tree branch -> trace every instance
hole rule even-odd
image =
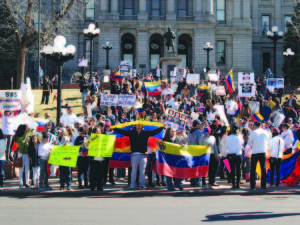
[[[24,36],[22,36],[26,38],[29,34],[30,27],[32,19],[33,2],[33,0],[28,0],[28,7],[27,11],[25,15],[25,25]]]

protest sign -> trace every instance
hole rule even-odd
[[[118,95],[113,94],[109,94],[103,93],[101,95],[101,102],[100,100],[101,105],[110,106],[117,106],[118,102]]]
[[[21,101],[21,91],[0,91],[0,110],[19,110],[22,108]]]
[[[171,89],[174,93],[175,92],[177,91],[178,85],[176,84],[171,84]]]
[[[89,138],[90,141],[88,153],[88,156],[101,157],[111,157],[113,152],[116,136],[114,135],[96,134],[92,133],[90,139]]]
[[[62,145],[58,146],[54,146],[50,154],[49,160],[49,164],[51,164],[61,166],[72,167],[76,167],[78,157],[80,146],[67,146]]]
[[[170,127],[176,130],[178,130],[179,126],[178,124],[171,122],[166,122],[166,127],[169,128]]]
[[[268,88],[272,87],[275,88],[284,88],[284,78],[268,78],[267,83]]]
[[[250,84],[239,84],[238,92],[238,96],[241,97],[254,97],[255,95],[255,89],[256,89],[254,85]]]
[[[200,74],[187,74],[186,83],[191,84],[199,84]]]
[[[87,59],[83,59],[79,61],[78,66],[79,67],[87,67],[88,65],[88,60]]]
[[[214,108],[217,112],[215,113],[219,115],[221,121],[221,125],[222,123],[226,126],[230,126],[229,125],[227,118],[225,114],[224,105],[215,105]]]
[[[173,77],[174,75],[174,71],[170,71],[170,77]]]
[[[226,95],[226,91],[224,86],[216,86],[214,89],[216,93],[216,95],[221,96],[225,96]]]
[[[87,111],[88,117],[92,117],[92,113],[91,104],[90,102],[87,106]]]
[[[260,104],[258,101],[249,101],[249,105],[252,111],[252,113],[254,113],[259,112]]]
[[[137,73],[136,69],[131,69],[130,71],[130,75],[133,79],[134,76],[135,78]]]
[[[121,71],[128,71],[128,66],[126,65],[121,65],[120,68]]]
[[[182,68],[175,67],[174,70],[174,74],[173,75],[177,77],[184,77],[185,79],[186,73],[186,69]]]
[[[127,71],[123,72],[125,71],[121,71],[121,76],[123,77],[127,77],[128,76],[128,72]]]
[[[24,113],[20,114],[20,115],[16,117],[14,122],[16,126],[16,127],[21,124],[25,124],[32,129],[36,129],[38,127],[38,123],[31,117],[26,113]]]
[[[217,74],[213,74],[215,73],[211,74],[208,74],[210,82],[211,81],[219,81]]]
[[[274,111],[273,116],[273,122],[275,127],[278,128],[282,122],[285,118],[285,117],[282,113],[278,111]]]
[[[126,107],[128,106],[132,106],[134,107],[136,103],[136,96],[134,95],[120,94],[119,97],[118,102],[118,106]]]
[[[253,84],[255,83],[254,78],[254,73],[250,73],[238,72],[238,83],[241,84],[249,83]]]

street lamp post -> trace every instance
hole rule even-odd
[[[277,26],[273,26],[272,29],[272,31],[268,31],[267,33],[267,37],[271,40],[273,41],[274,45],[274,63],[273,61],[274,67],[273,69],[274,77],[276,77],[276,47],[277,41],[283,38],[283,32],[281,31],[278,32],[278,28]]]
[[[100,29],[98,28],[95,29],[95,25],[94,24],[90,24],[88,28],[89,29],[84,29],[84,36],[90,40],[90,79],[88,80],[91,80],[92,76],[92,67],[93,51],[93,39],[98,36],[99,36],[100,32]]]
[[[108,64],[109,60],[109,50],[111,50],[113,48],[112,45],[111,46],[109,42],[106,42],[106,45],[103,45],[103,49],[106,50],[106,65],[105,69],[107,70],[111,67],[109,67],[109,62]]]
[[[209,53],[212,49],[213,51],[213,46],[210,45],[210,42],[207,42],[205,46],[203,46],[203,51],[204,49],[207,53],[207,60],[206,73],[208,73],[210,69],[209,64]]]
[[[41,51],[41,55],[46,59],[56,62],[56,64],[58,68],[58,77],[57,98],[57,124],[59,124],[61,115],[61,93],[62,85],[61,87],[62,79],[62,67],[64,63],[70,60],[74,59],[75,54],[74,54],[76,50],[74,45],[69,45],[66,47],[64,47],[66,43],[66,40],[64,36],[57,36],[54,40],[54,46],[49,45],[45,46],[44,47]]]
[[[288,60],[288,67],[287,82],[289,86],[290,84],[290,57],[293,56],[294,56],[294,51],[293,53],[289,47],[286,51],[287,52],[283,52],[283,54]]]

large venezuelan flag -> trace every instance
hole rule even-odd
[[[160,96],[161,94],[161,86],[162,82],[160,81],[156,81],[158,82],[146,82],[144,83],[146,91],[147,91],[147,95],[150,96]]]
[[[114,131],[113,135],[116,135],[116,140],[113,154],[109,162],[109,167],[114,168],[126,168],[131,167],[131,157],[130,142],[129,138],[118,133]],[[144,126],[144,130],[153,130],[160,127],[164,126],[165,125],[161,123],[157,123],[146,121],[136,121],[134,122],[130,122],[113,126],[111,127],[114,128],[119,128],[125,130],[129,130],[133,129],[134,125],[139,123],[143,125]],[[154,136],[149,138],[148,143],[148,147],[150,147],[154,152],[157,148],[157,141],[162,139],[163,137],[163,131],[158,134]]]
[[[122,82],[122,78],[120,74],[120,71],[117,71],[115,75],[115,80],[119,82]]]
[[[251,116],[251,117],[254,122],[260,122],[264,120],[263,116],[259,113],[257,112],[255,113]]]
[[[197,89],[198,97],[201,98],[210,90],[210,87],[208,86],[204,86],[198,85]]]
[[[157,153],[157,160],[156,165],[158,174],[181,179],[190,178],[195,178],[206,177],[208,174],[209,163],[210,157],[210,147],[205,146],[193,145],[189,145],[183,148],[181,145],[170,143],[164,142],[166,147],[163,151],[158,149]]]
[[[226,87],[229,93],[232,94],[235,90],[234,84],[233,81],[233,69],[231,69],[229,73],[226,77]]]

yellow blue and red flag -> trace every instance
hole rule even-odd
[[[262,122],[264,119],[262,115],[258,112],[254,113],[251,117],[254,122]]]
[[[232,94],[235,90],[234,84],[233,81],[233,70],[232,68],[226,77],[226,87],[229,93]]]

